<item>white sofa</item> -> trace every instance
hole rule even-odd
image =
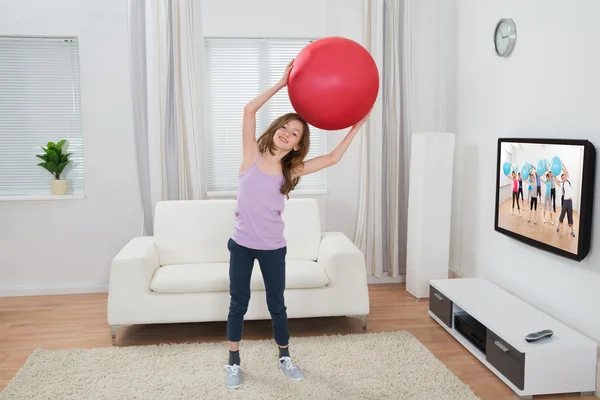
[[[236,200],[194,200],[190,201],[165,201],[157,203],[155,210],[154,236],[137,237],[128,242],[114,258],[110,266],[108,305],[108,322],[112,328],[113,345],[118,327],[142,324],[226,321],[229,307],[229,252],[226,246],[235,222]],[[289,199],[283,215],[287,242],[286,283],[285,295],[288,318],[339,316],[360,317],[366,328],[366,316],[370,310],[364,254],[342,233],[321,231],[318,205],[315,199]],[[251,283],[251,297],[245,320],[270,319],[260,268],[255,263]]]

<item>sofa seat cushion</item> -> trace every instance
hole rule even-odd
[[[155,273],[150,284],[150,290],[161,293],[190,293],[224,291],[229,291],[229,263],[200,263],[196,264],[186,264],[166,265],[159,268]],[[303,260],[286,260],[286,289],[303,289],[325,287],[329,282],[329,278],[322,266],[315,262]],[[255,291],[265,289],[259,263],[255,262],[251,279],[251,290]]]

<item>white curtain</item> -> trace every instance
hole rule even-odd
[[[132,77],[136,143],[144,219],[144,232],[148,235],[153,234],[152,223],[153,208],[157,201],[199,199],[202,192],[202,162],[199,130],[201,126],[201,104],[199,100],[202,60],[201,55],[202,43],[198,43],[200,29],[197,25],[199,10],[195,9],[199,3],[192,0],[130,0],[130,37],[132,57]]]
[[[365,131],[362,153],[360,188],[361,197],[359,202],[358,219],[355,242],[366,256],[368,274],[379,277],[385,274],[395,277],[405,273],[406,255],[406,235],[408,196],[408,171],[410,159],[410,131],[408,113],[408,68],[407,55],[409,51],[408,0],[366,0],[365,5],[365,45],[375,60],[380,72],[380,91],[370,118],[364,127]]]
[[[151,197],[148,134],[148,111],[146,49],[146,30],[145,5],[143,0],[129,0],[129,24],[131,67],[130,72],[132,88],[132,97],[134,120],[134,134],[136,146],[137,163],[143,214],[143,233],[151,234],[153,217]]]
[[[382,233],[382,183],[383,131],[383,120],[382,93],[384,77],[382,69],[383,61],[383,24],[384,0],[365,0],[365,46],[375,60],[380,76],[380,90],[370,117],[363,127],[364,131],[361,160],[360,195],[355,242],[365,255],[369,275],[381,276],[383,270]]]

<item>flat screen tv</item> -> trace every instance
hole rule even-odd
[[[521,139],[502,138],[498,140],[496,185],[495,230],[534,247],[577,261],[583,260],[589,254],[591,238],[596,156],[595,146],[587,140],[551,139]]]

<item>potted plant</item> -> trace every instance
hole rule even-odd
[[[51,181],[51,189],[53,195],[64,195],[66,192],[67,180],[61,179],[61,175],[65,168],[71,161],[67,158],[72,154],[70,153],[63,154],[62,149],[66,142],[66,140],[62,140],[56,144],[50,141],[47,145],[47,148],[42,147],[45,153],[41,155],[35,155],[44,162],[37,164],[47,170],[53,175],[55,179]]]

